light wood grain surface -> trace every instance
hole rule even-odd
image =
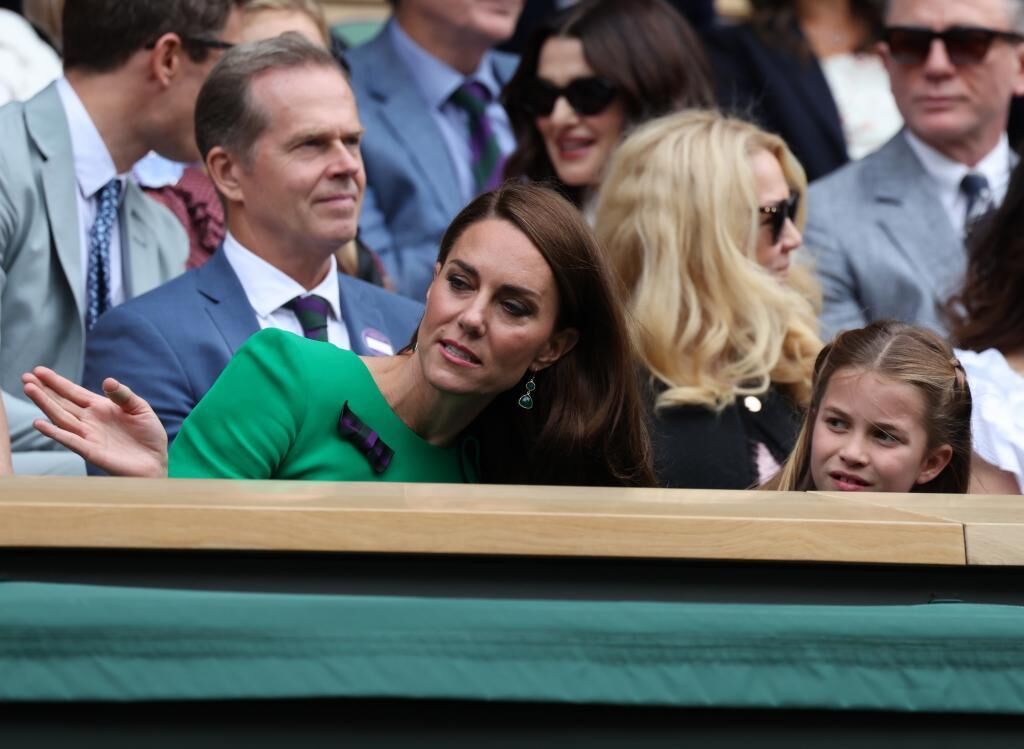
[[[1024,565],[1024,496],[981,495],[897,494],[858,494],[853,496],[821,493],[820,496],[846,498],[850,501],[920,514],[957,522],[964,527],[966,554],[969,565]]]
[[[903,509],[814,494],[459,485],[152,480],[103,478],[67,479],[20,477],[0,481],[0,547],[53,547],[276,550],[443,553],[940,564],[963,565],[967,560],[961,523]]]

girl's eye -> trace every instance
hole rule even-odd
[[[837,417],[826,417],[823,422],[831,429],[838,430],[843,429],[846,425],[845,421]]]
[[[901,443],[899,439],[891,434],[882,430],[876,430],[876,439],[883,443],[888,444],[896,444]]]

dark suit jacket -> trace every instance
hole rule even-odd
[[[730,27],[715,27],[704,32],[704,39],[714,72],[716,91],[722,109],[751,120],[768,130],[781,135],[807,172],[808,180],[812,181],[842,166],[849,160],[838,109],[817,59],[810,55],[805,58],[779,47],[766,44],[749,24]]]
[[[217,252],[206,264],[150,292],[104,313],[88,337],[83,386],[100,393],[103,378],[110,376],[118,379],[151,404],[173,440],[183,421],[211,386],[238,348],[260,327],[242,286],[223,252]],[[339,274],[341,312],[350,336],[352,351],[363,356],[381,353],[368,347],[367,340],[385,340],[397,351],[408,343],[423,312],[420,304],[358,280]]]

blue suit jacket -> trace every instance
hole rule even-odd
[[[110,310],[102,316],[88,337],[83,384],[89,389],[100,393],[102,380],[108,376],[117,378],[150,403],[173,441],[188,414],[212,385],[237,350],[260,326],[237,277],[223,252],[217,252],[206,264],[150,292]],[[389,340],[395,351],[408,344],[422,314],[422,305],[353,278],[339,274],[341,312],[355,353],[362,355],[378,354],[367,346],[367,334],[378,340]]]
[[[361,149],[367,176],[367,187],[360,220],[360,238],[380,256],[400,292],[421,301],[431,280],[440,240],[449,223],[464,206],[455,170],[441,133],[420,91],[391,43],[387,25],[378,37],[348,52],[352,83],[365,133]],[[511,76],[517,63],[516,56],[494,52],[495,77],[504,84]]]

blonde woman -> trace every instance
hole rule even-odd
[[[794,445],[801,413],[809,400],[813,362],[822,345],[817,334],[818,290],[807,269],[792,262],[792,253],[800,247],[806,185],[805,173],[781,139],[745,122],[708,111],[691,110],[654,120],[637,130],[617,149],[598,201],[596,230],[628,295],[639,361],[649,374],[652,436],[658,480],[664,486],[740,489],[761,483],[777,471]]]

